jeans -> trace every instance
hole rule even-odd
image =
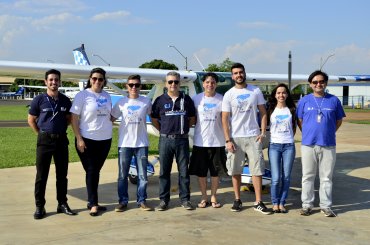
[[[179,199],[180,197],[181,202],[189,201],[190,197],[190,179],[188,170],[189,160],[189,138],[179,138],[171,139],[173,138],[160,137],[159,144],[160,166],[159,183],[160,187],[159,192],[159,198],[167,203],[170,201],[171,174],[172,165],[174,156],[176,157],[176,160],[178,171]]]
[[[336,146],[328,146],[326,147],[314,145],[315,146],[311,146],[301,145],[302,165],[302,193],[301,197],[302,201],[302,208],[312,208],[315,196],[314,189],[314,183],[318,168],[320,183],[319,191],[320,203],[320,208],[323,209],[330,208],[332,205],[332,180],[336,158]]]
[[[146,192],[148,182],[147,177],[148,152],[148,147],[140,147],[134,148],[122,147],[118,147],[118,165],[119,169],[118,178],[118,194],[119,200],[117,201],[121,204],[127,204],[129,199],[128,190],[128,176],[132,157],[135,156],[137,161],[137,172],[138,176],[137,191],[137,204],[145,203],[147,196],[147,190]]]
[[[293,164],[295,157],[295,143],[287,143],[283,144],[275,143],[270,143],[268,151],[269,158],[271,170],[272,179],[271,188],[271,197],[273,205],[285,205],[289,190],[290,185],[291,173]]]
[[[100,171],[103,166],[106,159],[110,150],[111,144],[112,139],[104,140],[99,141],[85,138],[83,138],[86,146],[85,152],[81,153],[77,148],[77,140],[75,140],[75,146],[86,174],[86,182],[88,198],[88,206],[98,206],[98,188],[100,176]]]

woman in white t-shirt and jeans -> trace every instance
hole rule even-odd
[[[269,100],[269,106],[267,111],[268,125],[270,125],[270,129],[271,137],[268,152],[272,177],[271,190],[271,196],[273,207],[273,213],[287,213],[287,209],[285,207],[285,203],[287,198],[290,185],[291,172],[296,152],[295,150],[294,137],[296,130],[296,107],[290,93],[288,87],[284,84],[280,84],[272,90]]]
[[[107,208],[98,205],[98,190],[100,171],[103,166],[109,152],[111,146],[112,136],[112,123],[110,119],[112,105],[110,95],[102,89],[106,84],[106,72],[101,68],[95,68],[90,72],[90,76],[85,89],[77,94],[74,99],[70,112],[72,113],[72,127],[76,138],[75,142],[75,146],[86,174],[86,182],[88,198],[87,206],[90,211],[90,216],[97,216],[99,211],[103,211]]]

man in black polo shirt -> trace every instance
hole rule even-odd
[[[68,157],[68,146],[69,142],[67,136],[66,130],[70,121],[70,115],[71,101],[64,95],[58,92],[60,84],[60,79],[61,75],[59,71],[53,69],[45,72],[45,85],[48,87],[46,93],[39,95],[33,99],[29,110],[28,123],[37,135],[36,168],[37,172],[35,182],[35,198],[36,210],[34,214],[34,219],[42,219],[46,214],[45,207],[45,193],[51,160],[52,156],[54,159],[56,174],[56,184],[58,205],[57,210],[58,213],[64,213],[68,215],[75,215],[76,213],[71,210],[67,203],[67,187]]]
[[[187,95],[179,91],[180,87],[180,74],[173,71],[167,74],[166,79],[166,84],[167,92],[156,99],[153,105],[151,117],[153,125],[160,131],[159,149],[160,161],[160,169],[159,180],[160,188],[159,193],[160,203],[156,210],[163,211],[167,209],[170,199],[171,171],[174,155],[176,158],[179,180],[179,196],[182,207],[188,210],[195,209],[190,201],[190,179],[188,171],[189,159],[189,141],[188,137],[189,127],[195,124],[196,120],[196,113],[194,104],[191,98]]]

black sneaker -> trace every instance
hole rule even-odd
[[[164,211],[168,209],[168,203],[166,203],[166,202],[162,200],[161,202],[160,200],[160,203],[157,207],[156,209],[159,211]]]
[[[300,215],[304,216],[308,216],[311,215],[312,211],[312,209],[310,208],[302,208],[300,211]]]
[[[235,201],[234,199],[233,207],[232,205],[231,211],[236,212],[240,212],[242,208],[242,203],[240,199],[236,199]]]
[[[193,210],[194,208],[191,202],[190,201],[186,201],[182,203],[181,206],[187,210]]]
[[[254,210],[263,213],[261,214],[265,214],[267,215],[272,214],[271,210],[266,207],[262,201],[260,201],[255,205],[254,206]]]

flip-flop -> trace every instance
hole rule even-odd
[[[218,208],[222,207],[221,203],[220,203],[216,201],[217,202],[211,202],[211,206],[214,208]]]
[[[199,207],[197,208],[205,208],[209,206],[209,202],[205,200],[201,200],[201,202],[199,202],[197,206]]]

